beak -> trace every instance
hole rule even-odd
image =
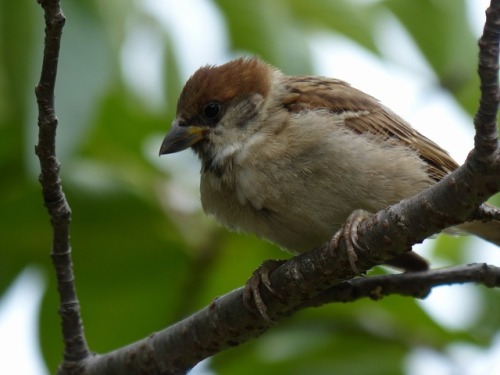
[[[180,126],[178,120],[175,120],[170,130],[165,137],[161,145],[159,153],[160,156],[181,151],[204,139],[208,129],[207,127],[191,126]]]

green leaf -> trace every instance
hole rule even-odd
[[[294,23],[308,32],[329,31],[341,34],[373,52],[377,52],[378,49],[373,38],[373,31],[378,15],[375,9],[370,5],[361,5],[348,0],[314,0],[310,1],[294,0],[287,0],[288,5],[295,18]]]
[[[477,106],[478,92],[478,81],[476,71],[478,49],[477,43],[468,21],[465,0],[442,0],[438,1],[426,0],[387,0],[380,3],[381,6],[387,6],[407,30],[426,59],[437,75],[441,86],[452,93],[462,106],[470,113],[474,113]]]
[[[311,70],[311,62],[307,52],[307,47],[305,36],[295,25],[296,20],[284,1],[274,1],[258,0],[250,2],[246,1],[218,0],[216,2],[225,17],[230,37],[232,49],[238,53],[249,54],[255,54],[284,70],[288,74],[300,74]]]

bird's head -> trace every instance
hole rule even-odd
[[[160,150],[160,155],[178,152],[191,147],[199,156],[204,164],[210,164],[232,149],[236,149],[255,129],[250,129],[252,122],[259,114],[262,106],[269,93],[274,69],[269,65],[255,58],[240,58],[219,66],[205,66],[196,71],[186,83],[180,95],[177,106],[177,114],[170,130],[163,141]]]

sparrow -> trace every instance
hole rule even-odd
[[[362,210],[374,213],[422,191],[456,169],[458,165],[443,149],[411,127],[408,123],[376,99],[341,80],[319,76],[290,76],[257,58],[239,58],[219,66],[203,66],[187,80],[178,100],[176,117],[160,148],[160,155],[178,152],[190,147],[201,160],[200,194],[203,210],[229,229],[251,233],[268,240],[295,254],[311,250],[327,242],[339,229],[353,211]],[[486,223],[476,222],[466,224],[467,231],[500,245],[500,221]],[[417,271],[427,269],[428,263],[411,251],[387,263],[409,270]]]

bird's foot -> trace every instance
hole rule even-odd
[[[363,220],[371,215],[371,214],[363,210],[356,210],[349,215],[344,224],[336,234],[331,238],[329,245],[330,250],[332,251],[337,248],[343,238],[346,244],[348,260],[352,269],[355,273],[359,273],[356,263],[358,259],[357,251],[364,250],[358,243],[358,229],[359,225]]]
[[[257,268],[247,282],[244,289],[243,300],[245,306],[249,311],[253,311],[257,310],[261,317],[267,322],[271,324],[276,323],[271,319],[270,319],[267,313],[267,307],[262,298],[260,287],[262,284],[267,290],[280,299],[283,298],[271,287],[271,282],[269,277],[272,272],[286,262],[286,260],[267,260]]]

